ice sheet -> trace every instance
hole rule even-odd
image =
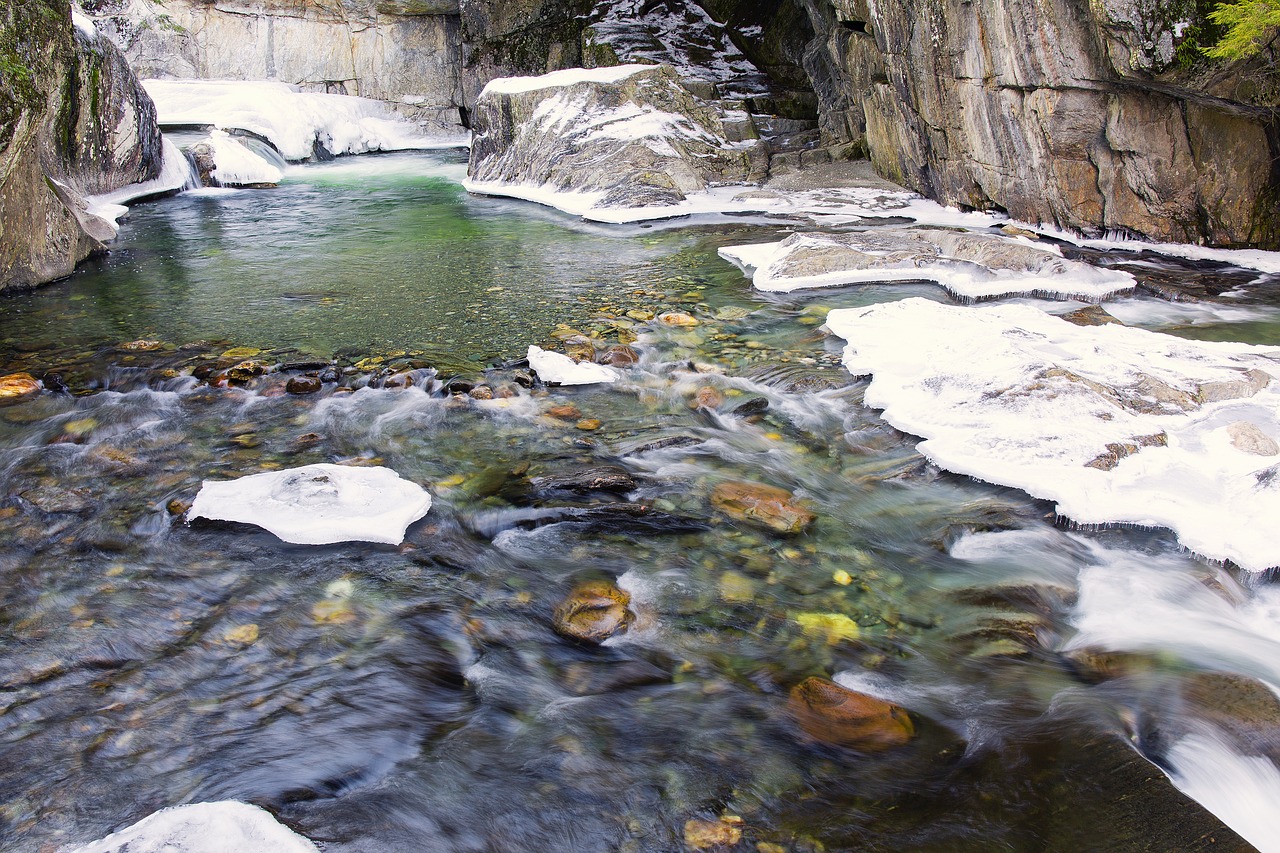
[[[545,350],[536,346],[529,346],[527,358],[530,366],[544,383],[554,383],[562,385],[578,385],[616,382],[620,377],[619,371],[608,366],[587,362],[578,363],[566,355]]]
[[[924,438],[918,449],[944,469],[1027,491],[1035,497],[1056,501],[1060,513],[1085,524],[1117,523],[1170,528],[1191,551],[1256,571],[1280,565],[1280,543],[1272,529],[1280,512],[1280,381],[1280,349],[1239,344],[1198,342],[1116,325],[1081,328],[1028,306],[955,307],[915,298],[861,309],[839,309],[828,314],[827,328],[848,341],[843,361],[852,374],[874,376],[864,399],[897,428]]]
[[[329,464],[319,464],[252,475],[229,481],[205,481],[186,516],[188,520],[199,518],[246,523],[262,527],[289,543],[321,545],[355,540],[399,545],[409,524],[425,516],[432,503],[427,491],[384,467],[352,467]]]
[[[292,832],[261,808],[237,801],[221,801],[180,806],[157,812],[126,828],[97,841],[74,849],[69,853],[317,853],[318,848],[307,839]]]

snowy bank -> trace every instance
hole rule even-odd
[[[160,174],[152,180],[127,185],[111,192],[86,197],[88,212],[105,220],[118,230],[118,219],[128,212],[127,203],[131,201],[178,192],[192,185],[192,172],[190,164],[181,150],[168,137],[162,137],[162,162]]]
[[[259,807],[235,801],[222,801],[174,807],[157,812],[126,828],[97,841],[74,849],[69,853],[317,853],[317,847],[307,839],[292,832]]]
[[[1253,572],[1280,565],[1280,544],[1270,527],[1280,512],[1280,382],[1280,349],[1239,344],[1197,342],[1119,325],[1079,327],[1029,306],[953,307],[917,298],[861,309],[839,309],[828,314],[827,328],[848,341],[843,361],[852,374],[874,376],[864,399],[897,428],[925,438],[918,448],[940,467],[1056,501],[1059,513],[1085,524],[1122,523],[1172,528],[1184,546],[1209,558],[1230,560]]]
[[[186,517],[246,523],[265,528],[286,542],[317,545],[356,540],[399,545],[408,526],[428,513],[432,500],[425,490],[386,468],[320,464],[263,473],[228,481],[205,481]]]
[[[194,126],[246,131],[267,139],[290,162],[328,155],[359,154],[367,152],[466,146],[461,138],[429,138],[421,135],[415,125],[393,114],[383,102],[344,95],[302,92],[284,83],[247,81],[146,80],[142,83],[156,104],[160,124],[165,127]]]
[[[891,281],[921,280],[934,281],[959,298],[975,300],[1020,294],[1053,296],[1094,301],[1135,288],[1134,276],[1124,272],[1102,269],[1063,258],[1059,252],[1022,238],[935,228],[881,228],[849,233],[796,233],[782,241],[721,248],[718,254],[743,268],[759,290],[787,292],[804,288]]]

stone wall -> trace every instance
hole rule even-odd
[[[152,104],[117,49],[107,41],[73,28],[67,4],[58,0],[25,0],[6,4],[0,15],[0,182],[0,289],[28,287],[70,274],[78,262],[99,249],[113,233],[107,223],[87,212],[83,197],[155,178],[161,165],[161,140]]]
[[[139,76],[283,81],[308,90],[363,96],[385,101],[428,129],[454,129],[461,123],[459,108],[465,104],[461,79],[462,45],[458,0],[164,0],[85,0],[83,6],[124,50]]]
[[[1093,233],[1121,230],[1159,240],[1280,248],[1280,115],[1276,110],[1274,64],[1197,71],[1179,70],[1175,58],[1177,25],[1198,13],[1188,1],[1144,2],[1137,0],[905,0],[885,4],[860,0],[796,0],[806,8],[816,35],[805,60],[822,102],[822,129],[831,142],[862,140],[880,174],[948,204],[1006,210],[1015,218]]]

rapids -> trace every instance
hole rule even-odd
[[[112,252],[56,285],[1,301],[0,367],[45,378],[46,392],[0,410],[0,848],[16,851],[73,850],[171,805],[236,800],[262,806],[325,851],[679,850],[699,819],[738,829],[742,849],[923,851],[1196,849],[1211,836],[1219,849],[1278,849],[1280,597],[1269,576],[1199,561],[1163,530],[1072,528],[1027,494],[939,471],[862,401],[867,385],[840,367],[842,342],[818,331],[828,310],[946,293],[930,283],[881,283],[784,294],[755,292],[718,249],[782,239],[795,222],[723,218],[645,226],[600,227],[527,203],[466,195],[460,154],[388,154],[289,168],[279,189],[198,191],[133,207]],[[401,544],[291,545],[254,526],[182,520],[202,481],[330,462],[382,465],[429,490],[433,506]],[[1167,302],[1142,289],[1113,303],[1126,322],[1185,335],[1280,344],[1278,278],[1252,271],[1064,246],[1074,257],[1214,293],[1197,302]],[[789,688],[813,674],[904,705],[918,717],[918,737],[895,752],[871,755],[808,740],[786,713]],[[571,330],[636,347],[641,360],[609,385],[531,388],[522,360],[530,345],[560,348]],[[577,582],[604,577],[630,593],[635,624],[597,648],[554,633],[551,613]],[[818,514],[808,531],[790,536],[733,521],[710,506],[708,493],[725,481],[760,482],[790,490]],[[548,488],[550,479],[603,464],[625,469],[636,481],[627,495]],[[312,395],[285,393],[285,380],[321,365],[343,372]],[[271,369],[242,383],[197,379],[243,357]],[[693,316],[697,326],[651,320],[667,311]],[[494,389],[492,400],[465,394],[476,383]]]

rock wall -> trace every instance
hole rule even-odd
[[[1274,63],[1197,72],[1178,69],[1176,35],[1199,14],[1191,0],[1140,2],[1133,0],[906,0],[881,4],[868,0],[795,0],[805,7],[816,35],[803,61],[821,100],[822,129],[830,141],[862,141],[880,174],[948,204],[1006,210],[1017,219],[1048,223],[1088,233],[1126,231],[1159,240],[1280,248],[1280,119]]]
[[[60,0],[25,0],[6,4],[0,15],[0,162],[0,289],[28,287],[70,274],[78,262],[101,248],[114,232],[107,223],[87,212],[83,196],[112,190],[157,177],[161,162],[161,138],[155,119],[154,107],[118,50],[107,41],[72,26],[68,5]]]
[[[84,0],[83,7],[123,50],[141,77],[163,77],[282,81],[309,90],[381,99],[428,129],[455,129],[462,121],[459,108],[464,105],[459,0],[164,0]]]

